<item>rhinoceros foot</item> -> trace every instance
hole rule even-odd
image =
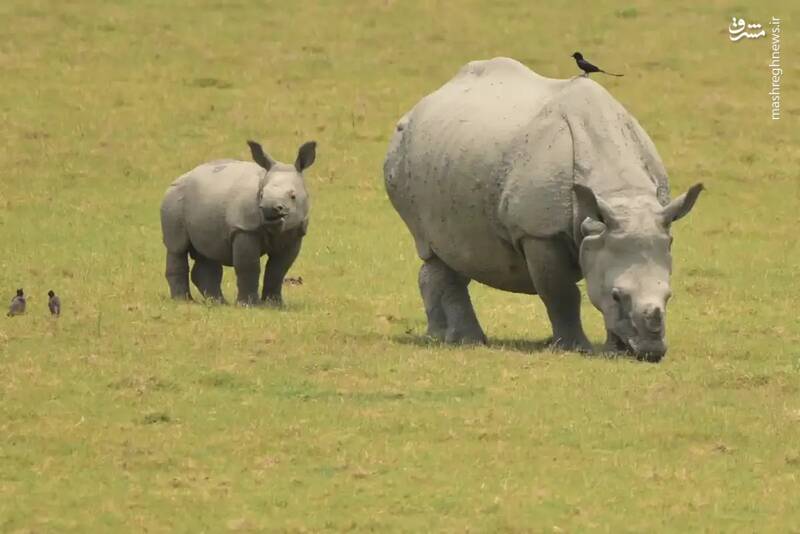
[[[488,340],[482,330],[464,330],[448,329],[445,335],[444,341],[449,344],[478,345],[484,345],[488,344]]]
[[[593,347],[586,337],[581,332],[581,336],[553,338],[549,346],[554,350],[571,351],[585,353],[590,353],[593,351]]]

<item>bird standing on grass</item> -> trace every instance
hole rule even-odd
[[[55,294],[53,290],[49,290],[48,295],[49,299],[48,303],[48,307],[52,315],[57,317],[60,316],[61,308],[61,302],[59,297]]]
[[[16,291],[16,296],[12,298],[7,315],[8,317],[24,314],[26,306],[26,301],[22,287]]]
[[[591,73],[598,72],[614,76],[624,76],[621,74],[617,74],[608,72],[601,69],[585,60],[580,52],[576,52],[571,55],[576,60],[577,66],[585,73],[581,76],[587,76]]]

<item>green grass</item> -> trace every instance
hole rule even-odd
[[[0,320],[0,532],[289,530],[510,531],[797,531],[800,518],[800,330],[798,326],[798,93],[796,29],[800,6],[775,0],[746,7],[726,2],[583,3],[394,1],[244,2],[62,2],[7,0],[0,5],[0,286],[6,299],[21,285],[31,296],[27,316]],[[669,354],[661,365],[548,351],[549,324],[540,300],[473,286],[473,298],[492,347],[451,348],[423,343],[424,315],[416,287],[417,258],[409,235],[384,194],[380,166],[395,120],[469,60],[504,55],[520,59],[545,76],[573,76],[573,50],[625,78],[597,78],[638,118],[660,149],[676,192],[699,180],[708,186],[692,214],[675,226],[673,294],[668,320]],[[313,203],[310,233],[291,275],[304,277],[304,285],[285,288],[286,311],[176,304],[167,299],[157,208],[167,183],[199,162],[220,157],[247,157],[246,138],[259,138],[276,158],[291,162],[301,141],[319,141],[318,161],[307,174]],[[773,14],[784,20],[783,120],[770,121],[767,39],[730,43],[726,30],[733,13],[765,25]],[[63,297],[64,316],[53,322],[46,314],[46,291],[52,287]],[[583,313],[590,338],[602,342],[601,317],[587,302]],[[223,288],[233,298],[234,278],[228,271]]]

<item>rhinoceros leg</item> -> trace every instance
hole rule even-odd
[[[168,251],[166,258],[166,270],[165,274],[170,290],[171,298],[181,300],[191,300],[191,296],[189,288],[189,272],[187,252],[175,253]]]
[[[441,279],[441,270],[433,263],[441,261],[438,258],[431,261],[425,262],[420,269],[419,274],[419,286],[424,304],[428,322],[427,335],[439,341],[444,341],[446,336],[447,328],[447,319],[442,305],[443,283]]]
[[[580,317],[580,293],[575,283],[580,278],[580,274],[576,269],[566,246],[557,240],[539,239],[529,239],[522,242],[529,271],[534,287],[544,303],[553,329],[553,344],[565,349],[591,352],[592,348],[583,330]]]
[[[261,297],[263,301],[276,306],[282,306],[282,288],[284,279],[286,274],[298,255],[301,247],[302,239],[299,238],[285,249],[270,254],[265,268],[263,287]]]
[[[486,337],[476,317],[467,288],[470,280],[454,271],[437,257],[433,257],[425,261],[420,271],[419,284],[428,319],[428,335],[449,343],[486,343]]]
[[[240,232],[235,235],[233,242],[233,264],[237,279],[237,287],[238,291],[237,300],[239,304],[250,306],[261,304],[258,295],[258,290],[260,270],[261,238],[257,235],[244,232]]]
[[[199,255],[196,255],[194,265],[191,271],[191,280],[205,298],[215,300],[224,303],[224,299],[221,288],[221,284],[223,273],[223,269],[221,264]]]

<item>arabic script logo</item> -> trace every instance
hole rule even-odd
[[[748,24],[741,18],[733,16],[731,25],[729,27],[729,39],[734,42],[741,40],[742,38],[755,39],[766,36],[766,32],[762,28],[761,24]],[[755,32],[748,32],[744,30],[756,30],[761,29],[761,31]]]

